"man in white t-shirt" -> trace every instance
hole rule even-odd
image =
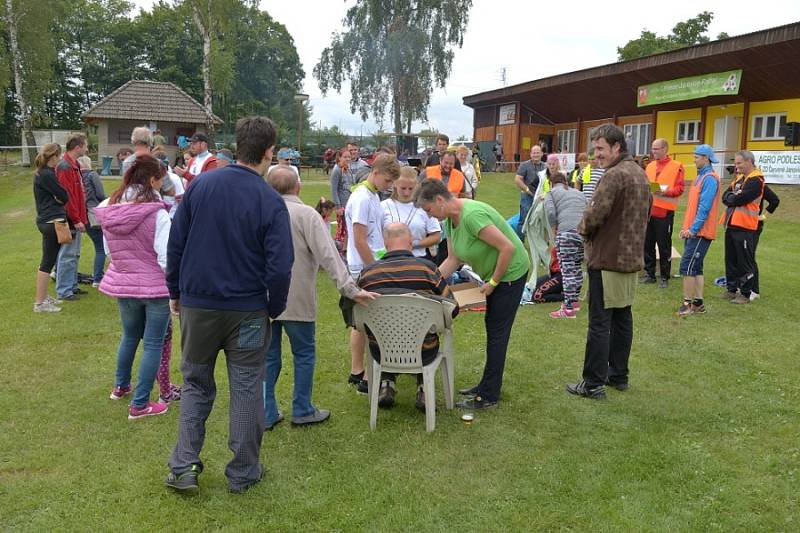
[[[217,168],[217,158],[209,152],[208,147],[210,139],[207,135],[201,132],[197,132],[191,137],[190,142],[191,153],[196,154],[187,164],[187,168],[175,167],[174,172],[185,180],[188,186],[194,178],[203,172]]]
[[[278,163],[275,165],[271,165],[268,170],[266,176],[269,176],[273,169],[280,167],[287,167],[292,170],[298,179],[300,181],[300,176],[298,168],[291,163],[292,154],[290,149],[286,147],[282,147],[278,152],[276,158],[277,156]]]
[[[413,200],[413,195],[417,185],[416,170],[411,167],[401,167],[400,176],[395,182],[392,197],[380,203],[383,209],[383,229],[393,222],[400,222],[408,226],[412,235],[413,255],[417,257],[426,257],[426,252],[428,248],[439,243],[441,232],[441,227],[438,220],[427,215],[424,210],[415,206]]]
[[[356,279],[364,267],[378,259],[385,253],[382,231],[383,221],[383,212],[377,192],[390,188],[400,173],[400,166],[395,157],[389,154],[380,154],[374,161],[369,175],[352,193],[345,208],[345,218],[348,236],[347,251],[347,264],[352,277]],[[365,334],[354,329],[351,332],[351,372],[348,383],[357,385],[359,392],[367,393],[366,375],[364,371],[364,354],[366,339]]]

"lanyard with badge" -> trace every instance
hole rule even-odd
[[[393,206],[397,215],[396,221],[392,215],[392,222],[402,222],[401,217],[397,203],[395,200],[391,200]],[[413,219],[418,209],[417,207],[414,207],[407,218],[403,223],[410,228],[410,223]],[[391,208],[390,210],[390,216],[391,214]]]

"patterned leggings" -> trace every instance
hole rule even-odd
[[[578,301],[582,286],[583,278],[581,267],[584,256],[584,248],[581,236],[575,231],[567,231],[563,232],[558,232],[555,239],[557,254],[561,269],[563,284],[564,302],[567,307],[572,307],[573,303]]]
[[[168,322],[167,329],[162,347],[162,353],[158,371],[156,376],[160,391],[161,397],[167,397],[170,393],[172,389],[172,385],[170,381],[170,363],[172,351],[172,336],[173,330],[171,316]]]

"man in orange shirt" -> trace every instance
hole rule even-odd
[[[440,163],[434,166],[428,167],[421,173],[419,177],[420,181],[429,178],[442,180],[453,195],[460,198],[464,198],[468,197],[466,189],[465,178],[464,174],[459,170],[455,168],[456,158],[454,152],[445,152],[440,155]]]
[[[672,234],[675,210],[677,209],[678,201],[684,190],[684,167],[681,163],[672,159],[667,155],[669,145],[665,139],[655,139],[652,144],[651,148],[653,159],[646,167],[646,174],[650,182],[659,184],[660,190],[653,192],[653,201],[647,227],[644,246],[645,275],[641,279],[641,283],[656,283],[656,247],[658,245],[660,278],[659,287],[666,288],[670,277],[672,242]]]

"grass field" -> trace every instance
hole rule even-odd
[[[555,321],[546,316],[557,304],[521,307],[512,334],[501,404],[466,426],[442,405],[440,382],[436,432],[426,435],[423,415],[414,409],[412,378],[400,378],[397,407],[379,413],[377,432],[369,431],[367,399],[344,385],[349,369],[348,333],[339,317],[334,286],[323,274],[319,279],[318,357],[314,403],[334,412],[329,424],[297,430],[284,423],[265,435],[261,459],[267,467],[266,480],[243,496],[229,495],[223,469],[230,456],[227,446],[227,380],[222,357],[217,368],[219,395],[208,425],[200,496],[183,498],[164,489],[167,458],[175,441],[179,404],[162,417],[128,422],[126,404],[109,400],[120,328],[115,301],[89,288],[90,294],[53,315],[35,315],[31,309],[40,250],[28,170],[9,170],[0,179],[0,275],[4,292],[0,333],[0,530],[61,530],[492,531],[571,530],[796,531],[800,529],[800,369],[798,365],[800,274],[800,190],[778,186],[782,206],[767,223],[759,248],[763,299],[749,306],[735,306],[719,300],[710,279],[723,274],[722,241],[713,244],[706,262],[708,315],[677,319],[673,313],[680,303],[679,279],[666,290],[640,288],[634,308],[635,334],[631,362],[631,389],[623,394],[612,389],[607,400],[599,403],[567,395],[563,385],[580,377],[586,331],[586,311],[573,321]],[[474,385],[484,364],[482,314],[465,313],[456,320],[456,386]],[[516,210],[517,194],[509,174],[486,175],[478,194],[509,217]],[[284,347],[284,373],[278,385],[280,408],[287,414],[291,406],[291,366]],[[303,198],[311,204],[328,189],[321,175],[304,175]],[[93,253],[89,239],[85,239],[80,271],[89,272]],[[173,364],[174,381],[180,382],[177,347]]]

